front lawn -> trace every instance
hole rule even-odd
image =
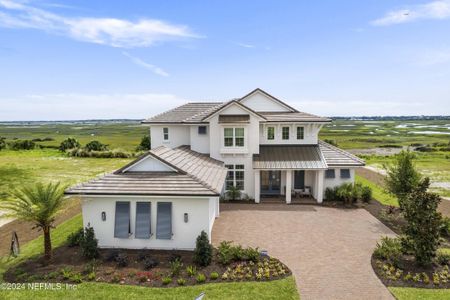
[[[450,289],[435,289],[413,288],[389,287],[390,292],[399,300],[412,300],[410,299],[419,300],[433,300],[450,299]]]
[[[393,196],[384,191],[382,187],[381,187],[375,183],[361,176],[357,175],[355,177],[355,182],[360,183],[365,186],[369,186],[372,190],[372,197],[379,202],[384,205],[389,205],[399,207],[397,199]]]

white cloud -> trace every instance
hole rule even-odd
[[[62,93],[60,94],[44,94],[26,95],[21,97],[5,98],[0,98],[0,121],[29,120],[66,120],[89,119],[111,119],[128,118],[143,119],[157,114],[186,102],[185,100],[172,94],[142,93],[144,94],[93,94],[71,93]]]
[[[242,43],[238,42],[235,43],[235,44],[241,47],[246,48],[255,48],[255,46],[251,44]]]
[[[195,34],[185,25],[175,25],[163,21],[152,19],[143,19],[135,21],[113,18],[105,18],[67,17],[25,4],[9,0],[0,0],[0,26],[11,28],[28,28],[46,31],[51,33],[65,35],[77,40],[116,47],[128,48],[141,47],[147,47],[159,42],[177,39],[194,38],[200,37]]]
[[[167,72],[160,68],[152,64],[150,64],[137,57],[131,55],[127,52],[123,51],[122,54],[127,57],[135,64],[153,72],[153,73],[164,77],[168,77],[169,75]]]
[[[443,19],[450,18],[450,0],[441,0],[432,2],[426,4],[416,5],[409,7],[388,12],[382,17],[371,22],[372,25],[377,26],[386,26],[403,23],[411,22],[419,20],[432,19]]]

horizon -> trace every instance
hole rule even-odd
[[[437,115],[450,113],[450,0],[420,0],[416,2],[383,0],[370,3],[351,0],[328,3],[278,2],[273,1],[217,3],[188,3],[179,0],[151,3],[142,0],[124,3],[81,0],[67,4],[63,1],[46,2],[41,0],[0,0],[0,79],[3,84],[0,93],[0,121],[22,120],[115,119],[143,119],[179,105],[191,99],[207,99],[224,100],[239,97],[258,87],[301,111],[323,116],[362,116]]]

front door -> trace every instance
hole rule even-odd
[[[304,183],[305,171],[303,170],[296,170],[294,173],[294,189],[304,189]]]
[[[281,186],[281,171],[261,171],[261,194],[279,195],[280,194]]]

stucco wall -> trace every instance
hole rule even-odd
[[[209,148],[210,144],[210,129],[208,125],[207,128],[207,133],[205,134],[198,134],[198,129],[199,125],[193,125],[188,127],[190,127],[190,141],[191,149],[198,152],[207,154],[211,152]]]
[[[346,169],[350,169],[350,178],[345,179],[340,177],[340,168],[334,168],[335,170],[335,178],[324,178],[324,190],[329,187],[331,188],[337,186],[338,186],[344,183],[353,183],[355,178],[355,169],[353,168],[344,168]]]
[[[241,101],[243,104],[255,111],[266,112],[270,111],[277,112],[283,112],[290,111],[289,109],[265,95],[259,92],[254,92],[256,93],[251,94]]]
[[[98,237],[100,247],[109,248],[123,248],[138,249],[142,248],[153,249],[178,249],[191,250],[195,248],[195,240],[203,229],[211,236],[211,230],[215,217],[215,210],[209,208],[218,200],[217,197],[206,198],[143,197],[131,197],[103,196],[101,197],[83,197],[82,207],[83,217],[83,225],[86,226],[89,224],[94,228],[97,239]],[[136,201],[151,201],[151,230],[153,235],[148,239],[138,239],[134,238],[136,212]],[[133,233],[128,239],[114,238],[115,206],[116,201],[130,201],[131,232]],[[173,235],[171,240],[166,240],[156,239],[157,202],[172,202],[172,227]],[[106,221],[102,221],[101,216],[102,211],[106,213]],[[184,213],[188,213],[188,222],[184,223]]]
[[[181,145],[190,145],[190,130],[189,126],[181,125],[163,125],[165,126],[157,125],[152,125],[150,128],[151,144],[151,148],[153,149],[162,145],[164,145],[168,147],[173,148],[177,147]],[[169,140],[163,140],[163,128],[165,127],[169,128]]]
[[[321,124],[295,123],[264,123],[260,125],[259,138],[261,144],[263,145],[280,144],[278,145],[285,144],[289,145],[296,144],[309,144],[309,145],[318,143],[318,134],[322,126]],[[267,127],[275,127],[275,135],[273,140],[267,140]],[[288,140],[282,140],[282,127],[290,127],[289,132],[290,136]],[[304,127],[304,139],[297,139],[297,126]]]

